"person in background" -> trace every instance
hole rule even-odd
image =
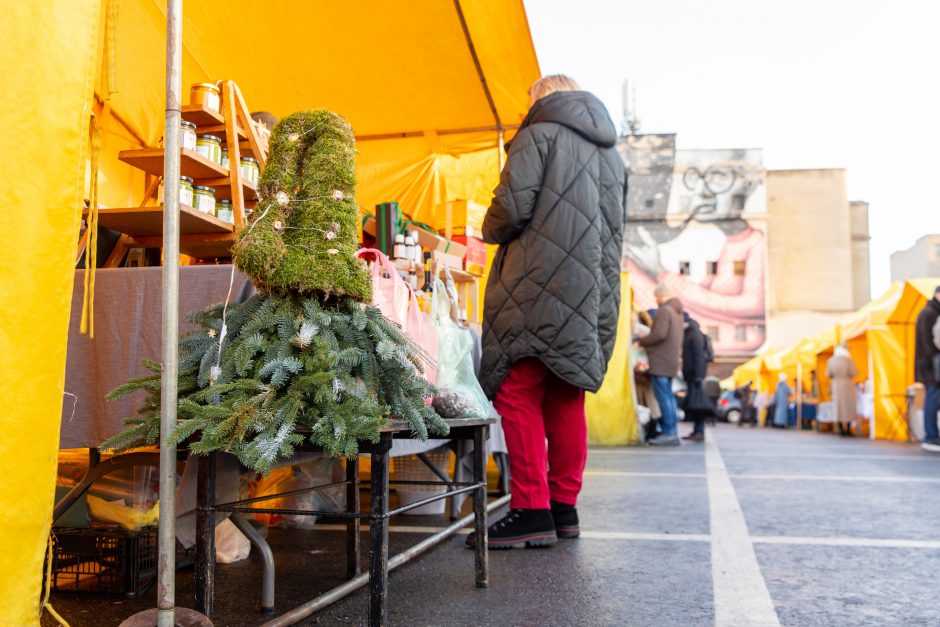
[[[773,403],[774,403],[772,422],[773,427],[778,428],[785,428],[788,422],[789,412],[789,402],[792,395],[793,391],[788,384],[786,374],[782,373],[779,376],[779,382],[775,392]]]
[[[486,286],[484,311],[481,383],[501,416],[510,460],[511,500],[509,513],[488,529],[489,547],[550,546],[560,537],[573,538],[580,534],[576,507],[587,457],[586,391],[596,392],[604,379],[617,332],[620,298],[620,273],[626,190],[626,168],[616,148],[617,130],[602,102],[567,76],[555,75],[542,78],[530,88],[530,110],[508,148],[507,160],[482,227],[483,240],[499,245]],[[475,546],[476,535],[470,535],[466,545]]]
[[[678,446],[680,442],[677,433],[677,409],[675,396],[672,390],[673,379],[678,373],[684,335],[683,304],[666,284],[659,284],[653,292],[659,306],[655,315],[650,333],[646,336],[638,339],[638,343],[647,350],[649,361],[649,372],[652,378],[653,388],[662,416],[662,433],[648,442],[655,446]]]
[[[694,421],[693,431],[682,439],[700,442],[705,439],[705,421],[707,417],[715,415],[715,408],[704,389],[704,380],[707,373],[708,361],[705,338],[697,322],[686,315],[685,318],[682,351],[682,372],[686,385],[686,391],[682,406],[686,416]]]
[[[845,436],[852,436],[851,425],[857,418],[857,400],[854,379],[859,375],[858,370],[851,358],[849,350],[844,346],[835,347],[834,355],[829,361],[827,367],[827,376],[831,379],[832,399],[840,435]]]
[[[925,450],[933,452],[940,452],[940,431],[938,431],[937,415],[940,408],[940,377],[936,367],[936,363],[940,349],[934,340],[934,330],[940,318],[940,285],[935,289],[934,298],[930,299],[918,316],[915,327],[915,354],[914,361],[916,381],[925,386],[924,419],[925,440],[922,445]]]

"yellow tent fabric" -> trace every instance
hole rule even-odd
[[[756,355],[739,366],[734,371],[732,377],[734,386],[739,387],[751,382],[756,389],[760,379],[763,363],[763,359],[761,355]]]
[[[41,562],[52,506],[72,278],[82,198],[86,198],[88,122],[94,112],[101,132],[99,198],[104,207],[134,206],[145,191],[143,174],[116,160],[119,150],[158,145],[164,127],[165,4],[156,0],[75,0],[51,3],[4,1],[6,78],[15,89],[0,106],[0,121],[6,149],[0,197],[15,220],[4,221],[5,253],[0,259],[0,293],[4,303],[0,341],[5,376],[1,391],[9,409],[2,415],[0,511],[4,550],[0,557],[0,623],[37,624]],[[499,128],[509,138],[527,111],[527,88],[540,75],[522,0],[487,0],[345,3],[290,0],[267,4],[244,0],[205,0],[184,4],[183,89],[193,83],[230,78],[239,84],[250,107],[282,116],[299,109],[327,107],[349,118],[360,140],[358,202],[365,211],[379,202],[396,200],[417,219],[430,220],[446,200],[469,197],[485,203],[495,184]]]
[[[639,428],[634,400],[633,379],[633,370],[630,364],[632,297],[628,273],[621,273],[621,302],[618,323],[618,331],[613,352],[603,384],[596,394],[587,394],[585,405],[588,427],[588,439],[591,444],[611,446],[637,444],[640,440]]]
[[[810,339],[805,339],[781,355],[780,360],[781,371],[785,373],[793,381],[799,376],[806,391],[810,390],[812,386],[813,372],[816,368],[816,360],[815,343]]]
[[[903,379],[905,388],[915,382],[914,368],[915,324],[919,314],[929,299],[933,298],[936,286],[940,283],[940,279],[931,278],[909,280],[903,285],[903,290],[894,310],[888,317],[888,325],[903,349],[904,355],[903,365],[898,366],[903,369]]]
[[[4,2],[3,78],[13,87],[0,102],[0,143],[4,146],[0,176],[0,202],[9,215],[0,225],[4,251],[0,258],[0,369],[0,394],[5,408],[0,414],[0,600],[0,623],[7,625],[38,625],[41,574],[53,503],[60,419],[63,400],[66,344],[88,138],[99,14],[98,1],[75,1],[65,3]]]

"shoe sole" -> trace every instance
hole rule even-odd
[[[495,550],[506,550],[524,546],[526,548],[542,548],[551,546],[557,543],[558,536],[554,533],[550,534],[534,534],[496,540],[488,539],[488,548]],[[466,548],[471,549],[476,548],[476,542],[471,543],[465,543]]]
[[[580,527],[556,527],[556,534],[558,538],[563,539],[572,539],[580,537]]]
[[[922,443],[921,448],[926,451],[931,452],[940,453],[940,445],[929,444],[927,443]]]

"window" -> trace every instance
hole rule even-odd
[[[687,261],[679,261],[679,274],[687,276],[691,274],[691,262]]]
[[[745,276],[746,272],[746,261],[734,261],[734,272],[735,276]]]
[[[720,336],[720,331],[718,326],[709,326],[705,329],[707,334],[711,339],[714,343],[718,343]]]
[[[647,198],[644,202],[644,208],[647,210],[653,210],[655,205],[655,200],[652,198]]]
[[[706,263],[707,271],[708,276],[714,276],[718,274],[718,261],[710,261]]]
[[[732,210],[739,213],[743,211],[745,207],[747,196],[743,194],[736,194],[732,196]]]
[[[935,249],[935,256],[939,258],[940,258],[940,245],[937,245]]]
[[[735,340],[738,342],[743,342],[747,340],[747,330],[746,326],[739,325],[735,327]]]

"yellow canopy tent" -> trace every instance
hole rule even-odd
[[[811,390],[813,382],[813,372],[816,367],[816,359],[815,344],[813,340],[807,338],[780,355],[780,362],[781,372],[785,373],[790,380],[800,379],[806,392]]]
[[[895,310],[903,291],[903,283],[894,283],[883,295],[867,304],[839,325],[840,341],[846,344],[859,373],[858,382],[871,381],[873,386],[874,404],[872,438],[906,441],[908,436],[906,422],[904,418],[905,391],[904,378],[904,353],[902,345],[888,326],[889,317]]]
[[[761,376],[761,372],[763,365],[763,357],[760,355],[756,355],[733,370],[732,378],[734,387],[740,387],[745,385],[750,382],[756,388]]]
[[[915,327],[916,319],[928,300],[934,298],[934,291],[940,283],[940,279],[931,278],[909,280],[904,283],[902,292],[894,310],[888,317],[887,323],[903,350],[903,380],[905,389],[915,381],[914,367]]]
[[[630,360],[632,338],[631,325],[633,304],[629,273],[623,272],[621,276],[621,300],[617,336],[605,379],[597,394],[586,394],[585,409],[588,426],[588,439],[591,444],[609,445],[614,446],[640,443],[640,435],[636,412],[633,369]]]
[[[830,386],[830,381],[826,374],[826,369],[829,359],[833,356],[834,348],[839,342],[839,327],[836,325],[822,331],[812,338],[813,344],[813,350],[815,354],[815,367],[817,374],[819,398],[820,401],[827,401],[831,399]]]
[[[6,253],[0,258],[0,295],[4,304],[0,334],[0,364],[5,375],[0,392],[7,408],[0,419],[0,522],[5,550],[0,555],[0,623],[37,624],[41,565],[52,505],[72,279],[82,199],[87,197],[91,113],[100,132],[98,159],[99,202],[105,206],[132,206],[140,201],[145,185],[143,174],[116,160],[119,150],[157,145],[163,132],[165,69],[165,6],[156,0],[79,0],[51,3],[2,1],[5,22],[3,56],[6,80],[16,87],[0,105],[5,160],[0,171],[0,199],[10,219],[2,221]],[[366,210],[378,202],[396,200],[417,219],[430,220],[447,199],[470,198],[486,204],[497,179],[498,144],[519,125],[527,110],[527,88],[540,74],[521,0],[436,1],[347,3],[292,0],[266,4],[244,0],[204,0],[185,4],[183,31],[183,85],[229,78],[239,84],[250,107],[282,116],[299,109],[327,107],[349,118],[360,140],[358,203]]]

